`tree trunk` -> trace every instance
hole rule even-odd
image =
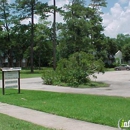
[[[55,71],[56,67],[56,8],[55,10],[56,4],[55,0],[53,0],[54,4],[54,8],[53,21],[53,68]]]
[[[33,52],[34,38],[34,3],[32,2],[31,15],[31,73],[35,72],[34,71],[33,66]]]

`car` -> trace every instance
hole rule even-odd
[[[121,64],[121,65],[114,68],[116,70],[130,70],[130,65],[125,64]]]

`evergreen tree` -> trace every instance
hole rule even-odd
[[[3,30],[1,34],[1,38],[3,39],[1,43],[3,47],[4,44],[5,48],[4,46],[2,50],[2,53],[4,53],[5,57],[8,57],[8,66],[11,67],[13,66],[13,44],[11,40],[11,35],[10,37],[11,32],[10,29],[11,31],[11,26],[13,26],[18,22],[15,16],[12,14],[13,10],[12,6],[9,4],[7,0],[0,0],[0,6],[1,4],[0,9],[0,25]]]
[[[33,67],[33,59],[34,55],[33,57],[33,53],[34,49],[33,51],[34,43],[34,16],[35,14],[39,14],[40,11],[42,15],[43,14],[44,14],[43,10],[44,6],[48,5],[46,4],[44,4],[40,2],[37,0],[27,0],[29,1],[25,0],[17,0],[15,1],[17,9],[19,12],[19,16],[20,20],[25,20],[23,19],[31,18],[31,29],[30,44],[30,53],[31,69],[32,74],[34,70]]]
[[[104,28],[103,29],[102,23],[102,19],[100,15],[100,12],[98,8],[94,6],[95,3],[91,3],[90,6],[86,7],[85,2],[82,0],[73,0],[71,4],[65,6],[66,11],[63,13],[62,14],[64,18],[65,23],[61,24],[59,24],[60,34],[59,32],[59,37],[60,43],[58,47],[59,50],[58,51],[60,56],[63,57],[67,57],[71,54],[75,52],[83,51],[89,53],[99,53],[101,50],[104,43],[103,42],[104,35],[102,32]],[[105,4],[101,4],[100,1],[95,1],[98,6],[99,7]],[[103,0],[102,1],[103,3]]]

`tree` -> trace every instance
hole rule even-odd
[[[15,2],[17,7],[17,11],[18,10],[20,14],[19,13],[20,20],[27,19],[27,18],[31,18],[31,34],[30,39],[31,43],[30,48],[30,52],[31,56],[30,54],[31,61],[30,59],[31,63],[31,70],[32,74],[34,70],[33,67],[33,56],[34,58],[33,53],[34,49],[33,51],[34,43],[34,14],[38,14],[40,11],[38,10],[42,10],[41,11],[44,15],[42,8],[40,7],[43,7],[47,4],[43,4],[40,2],[37,1],[39,0],[27,0],[29,1],[23,0],[16,0]]]
[[[76,1],[72,1],[72,3],[68,5],[65,6],[66,11],[62,13],[62,14],[64,18],[65,23],[61,24],[59,24],[59,43],[58,48],[60,49],[59,51],[59,55],[62,57],[67,57],[71,54],[78,51],[87,51],[89,47],[89,43],[88,45],[90,39],[89,38],[89,27],[90,23],[89,23],[87,18],[86,15],[88,10],[89,9],[85,7],[81,0],[74,0]]]
[[[53,18],[53,68],[55,71],[56,67],[56,2],[57,1],[53,0],[54,7]]]
[[[28,61],[30,57],[31,56],[27,54],[27,50],[29,50],[30,46],[30,39],[27,38],[30,37],[30,25],[23,25],[25,24],[21,25],[22,24],[18,25],[17,25],[11,28],[11,38],[14,46],[13,49],[14,58],[16,61],[16,65],[18,66],[22,66],[22,65],[21,63],[24,58],[26,58]]]
[[[106,0],[91,0],[91,5],[94,9],[95,8],[99,9],[101,7],[106,7],[107,3]]]
[[[123,50],[122,48],[123,53],[124,61],[129,62],[130,62],[130,41],[129,44],[124,45]]]
[[[99,58],[103,58],[102,55],[104,52],[103,53],[104,49],[102,48],[105,48],[105,44],[104,40],[105,41],[103,32],[104,28],[102,25],[102,17],[100,15],[103,13],[100,10],[101,7],[106,7],[106,0],[91,0],[90,7],[91,8],[89,13],[90,17],[91,29],[90,35],[91,41],[91,45],[92,45],[94,49],[94,53],[96,53],[97,60]]]
[[[119,50],[122,50],[122,48],[124,45],[129,43],[130,41],[130,35],[128,34],[124,35],[126,34],[118,34],[117,37],[117,42]]]
[[[50,66],[50,64],[52,61],[51,62],[52,58],[52,53],[53,49],[52,51],[53,46],[51,40],[51,29],[49,28],[50,24],[50,22],[44,21],[40,21],[39,23],[35,25],[36,31],[36,35],[35,42],[36,44],[34,48],[34,65],[39,66],[39,70],[42,64],[42,66]]]
[[[91,7],[91,6],[86,7],[83,0],[73,0],[71,4],[65,6],[66,11],[62,13],[63,17],[64,17],[65,23],[61,24],[60,22],[59,27],[59,42],[58,49],[59,56],[63,57],[67,57],[71,54],[75,52],[83,51],[91,54],[96,53],[97,59],[101,57],[98,57],[99,53],[101,52],[104,45],[104,35],[102,32],[104,29],[102,25],[102,19],[100,15],[100,13],[97,7],[98,5],[98,7],[104,4],[98,4],[95,8],[94,3],[90,4],[94,6]],[[97,3],[101,2],[99,1],[95,2]]]
[[[2,42],[4,45],[5,46],[7,47],[3,48],[5,50],[3,51],[4,53],[7,52],[5,55],[8,57],[8,66],[11,67],[13,66],[13,53],[12,51],[13,47],[10,35],[11,32],[10,31],[11,26],[15,26],[13,25],[16,24],[18,22],[16,18],[12,14],[13,10],[12,12],[12,7],[8,2],[7,0],[0,0],[0,6],[1,4],[0,9],[0,24],[3,29],[3,31],[1,37],[3,37],[3,41]]]
[[[105,37],[105,48],[104,46],[103,50],[106,51],[106,56],[103,60],[105,63],[106,67],[111,67],[115,66],[115,54],[118,50],[118,47],[116,39],[114,38]]]

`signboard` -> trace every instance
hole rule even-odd
[[[19,78],[18,73],[18,71],[5,71],[4,75],[4,79],[18,79]]]
[[[18,86],[18,80],[5,80],[4,85],[5,83],[5,88],[17,88]]]
[[[20,93],[20,72],[21,68],[19,67],[15,67],[17,68],[1,68],[2,70],[2,84],[3,92],[2,90],[4,96],[5,90],[4,92],[4,88],[14,88],[18,87],[18,93]]]
[[[10,86],[5,86],[5,88],[17,88],[19,86],[17,85],[14,85]]]

